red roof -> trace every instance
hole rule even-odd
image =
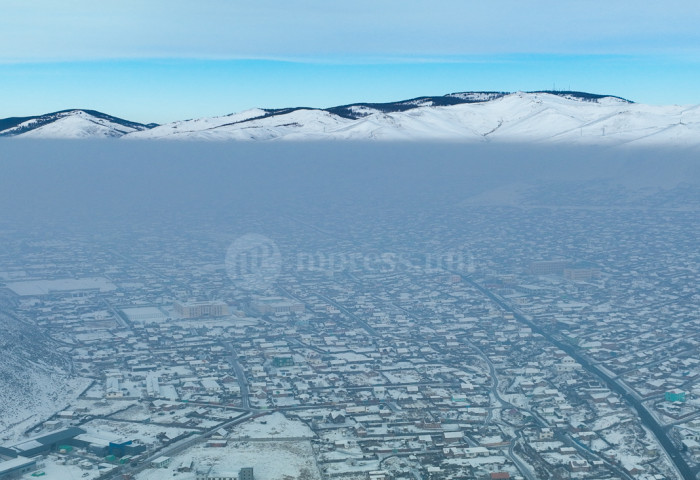
[[[502,479],[510,479],[510,476],[508,472],[495,472],[490,474],[490,478],[493,480]]]

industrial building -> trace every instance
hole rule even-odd
[[[89,452],[101,457],[112,455],[118,458],[126,455],[131,456],[140,454],[146,450],[145,445],[137,443],[104,433],[99,435],[83,433],[77,436],[68,443],[79,448],[83,448]]]
[[[305,306],[302,302],[295,301],[280,297],[265,297],[263,298],[259,298],[253,301],[251,306],[257,311],[262,314],[276,314],[303,313],[305,310]]]
[[[183,318],[221,317],[229,314],[228,306],[224,302],[218,301],[203,301],[201,302],[174,302],[175,311]]]
[[[44,454],[57,449],[59,445],[70,444],[76,436],[86,433],[85,430],[75,427],[71,427],[46,435],[35,437],[31,439],[25,440],[20,443],[3,450],[4,451],[10,450],[15,452],[16,455],[26,457],[32,457],[40,454]]]
[[[165,468],[170,464],[171,460],[171,458],[166,456],[161,456],[151,461],[151,466],[154,468]]]
[[[563,272],[565,278],[574,281],[584,281],[593,278],[600,276],[600,270],[596,268],[566,268]]]
[[[20,297],[31,296],[62,296],[77,297],[114,291],[117,287],[107,279],[102,277],[93,277],[89,278],[79,278],[36,280],[28,280],[8,283],[7,287]]]
[[[154,322],[158,323],[167,319],[167,315],[157,307],[153,306],[148,307],[138,307],[122,308],[121,311],[131,322],[138,322],[145,323]]]
[[[0,461],[0,479],[8,479],[17,477],[36,469],[37,467],[37,463],[35,459],[25,458],[27,457],[20,456],[4,461]]]
[[[529,269],[529,273],[535,275],[562,274],[567,266],[568,266],[569,262],[565,260],[547,260],[545,261],[536,261],[531,263]]]

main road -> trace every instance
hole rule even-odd
[[[241,407],[245,409],[250,409],[249,390],[247,379],[245,372],[238,359],[237,354],[233,346],[229,341],[223,344],[229,353],[229,362],[234,370],[239,384],[241,400]]]
[[[541,335],[551,343],[566,353],[579,363],[590,373],[602,380],[609,388],[623,397],[628,403],[634,407],[643,423],[651,430],[671,460],[677,471],[684,480],[696,480],[699,467],[692,469],[687,463],[676,446],[653,416],[636,396],[632,393],[628,387],[583,356],[571,345],[559,340],[520,313],[520,311],[510,305],[501,298],[469,277],[464,275],[464,280],[481,292],[505,311],[511,313],[515,319],[531,328],[532,331]]]

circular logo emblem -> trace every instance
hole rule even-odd
[[[278,248],[274,241],[265,236],[257,234],[247,234],[237,238],[228,248],[225,259],[227,274],[237,286],[245,290],[258,291],[266,290],[273,285],[282,268],[282,259]]]

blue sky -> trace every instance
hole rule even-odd
[[[700,4],[694,1],[639,2],[590,0],[586,2],[547,1],[388,0],[320,1],[163,0],[104,2],[81,0],[4,0],[0,22],[0,118],[44,113],[67,108],[90,108],[137,121],[160,123],[178,119],[225,114],[254,107],[316,106],[325,107],[359,101],[384,101],[470,90],[505,90],[570,89],[619,95],[644,103],[700,104]]]

